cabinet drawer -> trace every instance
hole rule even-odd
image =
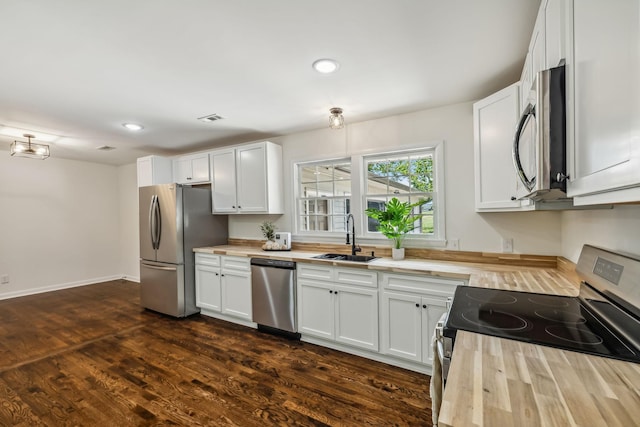
[[[297,268],[297,277],[305,279],[327,280],[331,280],[332,276],[332,266],[327,266],[311,264],[306,264],[298,263]]]
[[[221,259],[222,265],[222,269],[227,270],[246,271],[250,271],[251,267],[250,262],[250,258],[244,257],[227,256],[223,256]]]
[[[464,285],[464,281],[458,280],[437,278],[432,276],[408,275],[384,273],[382,276],[382,286],[387,289],[400,291],[404,291],[424,293],[432,295],[449,296],[453,295],[457,286]]]
[[[195,263],[198,265],[203,265],[216,267],[220,267],[220,255],[205,254],[201,253],[195,253]]]
[[[377,273],[374,271],[370,271],[365,269],[349,268],[335,268],[335,279],[336,283],[369,287],[374,288],[378,288],[377,279]]]

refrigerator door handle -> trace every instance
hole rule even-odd
[[[149,207],[149,222],[148,220],[150,236],[152,247],[155,251],[156,247],[155,242],[155,217],[154,213],[155,199],[156,195],[153,195],[150,202]]]
[[[161,212],[159,204],[159,197],[155,194],[155,230],[156,228],[155,235],[155,249],[159,249],[160,245],[162,227],[162,223]]]
[[[148,268],[158,270],[172,271],[176,271],[177,269],[177,267],[169,267],[159,266],[143,263],[140,264],[146,268]]]

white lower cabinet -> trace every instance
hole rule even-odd
[[[221,299],[222,303],[221,308],[222,313],[228,315],[248,320],[252,320],[252,304],[251,281],[250,272],[231,270],[225,270],[223,261],[223,267],[221,273]]]
[[[453,295],[457,286],[464,285],[463,281],[436,278],[427,276],[390,273],[383,273],[381,279],[382,292],[381,297],[381,353],[422,364],[433,365],[432,341],[437,321],[448,308],[449,300]]]
[[[447,309],[447,299],[442,297],[422,297],[418,295],[382,292],[382,353],[430,365],[433,365],[433,354],[431,341],[436,324],[441,316]]]
[[[378,304],[377,273],[366,270],[336,267],[298,264],[298,274],[297,279],[299,332],[304,335],[316,337],[368,350],[378,351],[379,346],[378,331]]]
[[[196,253],[195,258],[196,306],[202,309],[202,314],[219,317],[215,314],[220,314],[222,318],[230,320],[239,319],[245,321],[240,323],[250,322],[252,318],[251,280],[250,259],[242,257],[225,256]]]

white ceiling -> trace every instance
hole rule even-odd
[[[135,0],[32,0],[28,1],[0,0],[2,60],[0,68],[0,125],[55,134],[61,137],[51,145],[52,156],[118,165],[133,162],[135,158],[152,153],[170,155],[326,127],[329,107],[342,107],[348,123],[478,99],[518,80],[540,0]],[[329,57],[341,63],[338,73],[323,76],[311,68],[313,60]],[[225,116],[225,120],[205,124],[196,118],[215,113]],[[125,122],[141,123],[146,128],[134,134],[120,126]],[[3,150],[16,138],[0,136]],[[95,148],[107,144],[118,149],[106,152]]]

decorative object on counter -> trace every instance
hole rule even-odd
[[[14,140],[10,147],[10,155],[18,157],[24,157],[44,160],[50,156],[49,145],[44,144],[32,143],[30,139],[35,139],[35,136],[31,134],[24,134],[23,136],[29,140],[25,144],[25,142]]]
[[[384,236],[394,241],[392,252],[392,259],[397,260],[404,259],[404,249],[402,246],[406,234],[415,229],[417,219],[413,213],[414,208],[422,205],[427,202],[421,199],[417,203],[401,202],[395,197],[385,204],[384,210],[373,208],[366,209],[365,212],[368,216],[378,221],[377,230],[381,232]]]
[[[329,125],[331,129],[342,129],[344,126],[344,116],[342,115],[343,111],[342,108],[335,107],[330,109],[331,116],[330,114],[329,119]]]
[[[287,246],[276,241],[276,235],[275,231],[276,227],[271,221],[265,221],[260,224],[260,229],[263,235],[267,240],[262,246],[262,249],[266,251],[273,251],[290,250]]]

